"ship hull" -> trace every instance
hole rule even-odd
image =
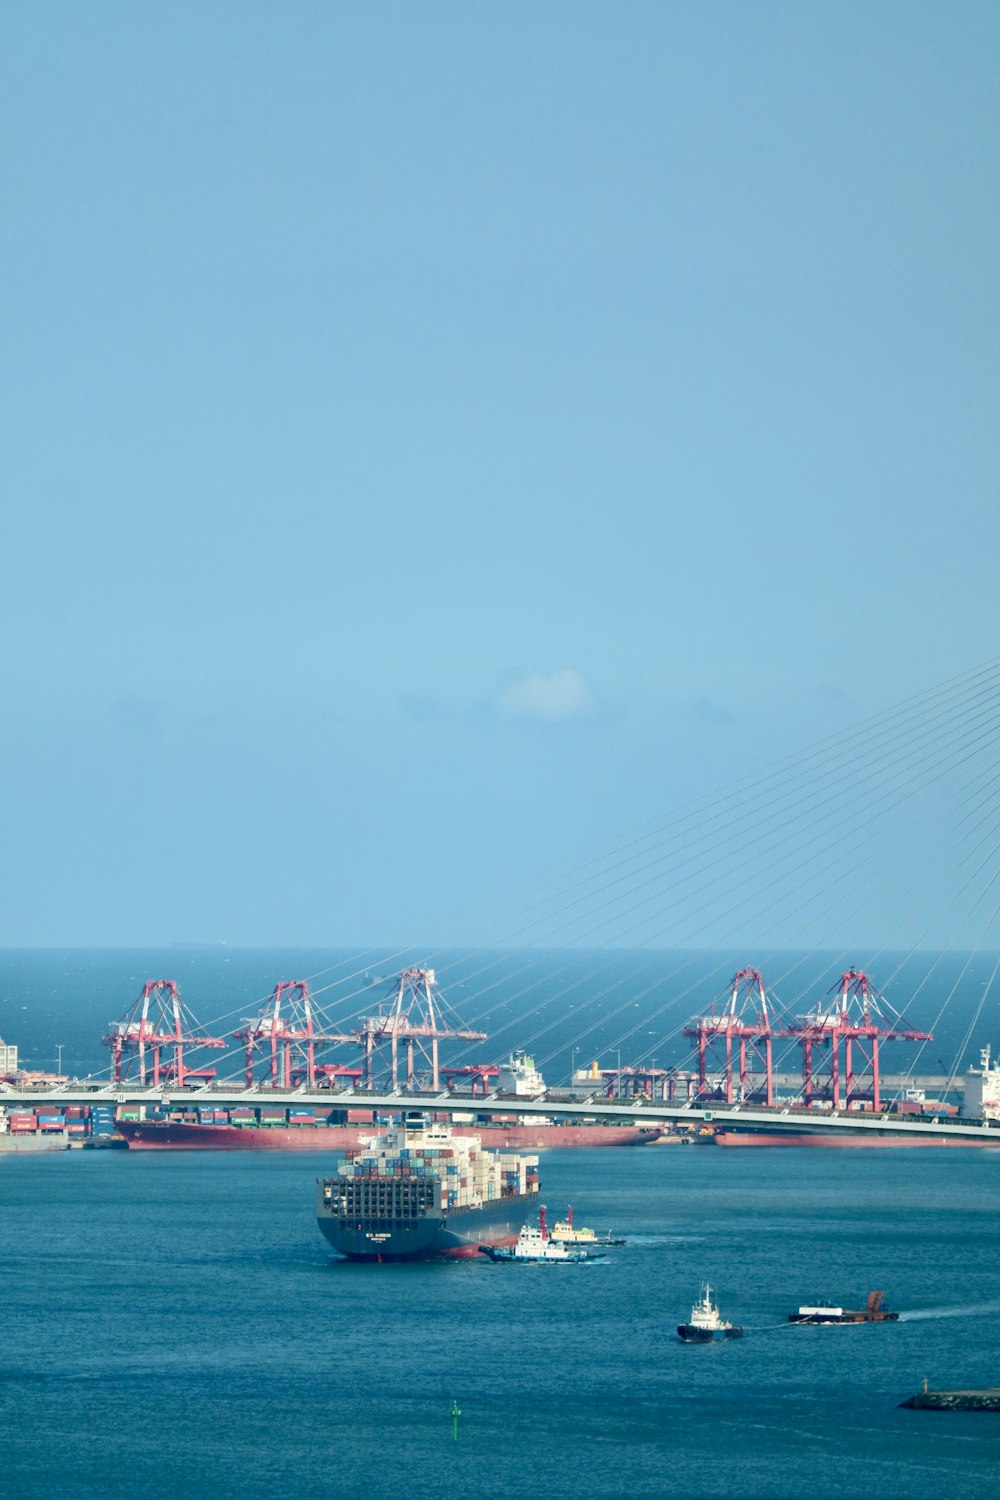
[[[231,1125],[203,1125],[179,1122],[136,1122],[122,1121],[117,1127],[128,1142],[130,1149],[149,1150],[280,1150],[341,1151],[359,1146],[361,1137],[372,1135],[373,1126],[271,1127],[243,1127]]]
[[[455,1134],[471,1134],[480,1138],[484,1146],[491,1148],[528,1149],[637,1146],[655,1142],[662,1135],[659,1127],[602,1125],[495,1125],[455,1126]]]
[[[133,1149],[270,1150],[342,1151],[353,1148],[372,1135],[374,1125],[263,1127],[167,1122],[122,1121],[118,1128]],[[559,1126],[472,1125],[455,1127],[456,1136],[475,1136],[486,1148],[532,1149],[627,1146],[640,1145],[655,1140],[659,1133],[656,1128],[621,1126]]]
[[[485,1247],[512,1247],[536,1203],[537,1193],[505,1199],[473,1207],[433,1211],[403,1228],[396,1221],[372,1219],[359,1223],[342,1221],[324,1206],[320,1190],[317,1208],[317,1223],[326,1240],[338,1254],[349,1260],[368,1262],[415,1261],[433,1258],[475,1258]]]
[[[708,1330],[689,1325],[678,1325],[677,1332],[680,1339],[687,1343],[704,1343],[719,1340],[743,1337],[743,1329],[739,1327],[724,1329]]]
[[[28,1154],[66,1150],[69,1143],[67,1134],[62,1131],[41,1133],[27,1132],[21,1133],[13,1132],[0,1134],[0,1154]]]
[[[560,1265],[561,1264],[581,1264],[585,1262],[597,1262],[607,1260],[603,1254],[591,1254],[587,1252],[571,1252],[564,1256],[521,1254],[517,1253],[516,1244],[513,1248],[482,1245],[479,1251],[495,1263]]]
[[[754,1147],[787,1146],[835,1148],[839,1149],[915,1147],[926,1148],[984,1146],[1000,1147],[1000,1139],[956,1139],[944,1136],[912,1136],[900,1134],[857,1134],[846,1132],[805,1132],[799,1133],[718,1131],[713,1144],[726,1147]]]
[[[788,1323],[796,1325],[827,1326],[838,1326],[893,1322],[900,1320],[897,1312],[886,1312],[878,1314],[869,1314],[863,1311],[850,1311],[837,1316],[825,1316],[821,1314],[793,1314],[788,1316]]]

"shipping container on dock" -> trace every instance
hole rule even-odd
[[[89,1118],[90,1134],[93,1138],[104,1139],[111,1137],[117,1132],[116,1110],[113,1106],[101,1105],[91,1106]]]

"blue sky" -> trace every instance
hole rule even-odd
[[[4,860],[0,944],[410,942],[450,915],[995,654],[997,635],[998,181],[997,8],[986,3],[322,4],[112,4],[7,6],[2,26],[5,491],[0,606]]]

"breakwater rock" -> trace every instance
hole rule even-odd
[[[966,1390],[936,1391],[927,1389],[908,1398],[900,1403],[901,1407],[925,1410],[944,1411],[985,1411],[1000,1412],[1000,1387]]]

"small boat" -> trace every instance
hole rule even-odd
[[[600,1261],[606,1259],[602,1253],[574,1247],[553,1239],[548,1234],[545,1216],[545,1206],[540,1206],[539,1226],[525,1225],[521,1230],[515,1243],[511,1246],[479,1245],[479,1251],[495,1262],[539,1263],[546,1264],[564,1264]]]
[[[888,1310],[884,1291],[871,1291],[868,1296],[865,1308],[852,1310],[823,1303],[800,1306],[796,1313],[788,1315],[788,1322],[794,1324],[831,1325],[869,1323],[897,1321],[900,1313]]]
[[[613,1237],[610,1233],[599,1235],[591,1228],[574,1225],[572,1204],[567,1206],[567,1220],[555,1222],[549,1233],[552,1241],[566,1245],[589,1249],[610,1246],[623,1246],[626,1242],[624,1238]]]
[[[721,1339],[739,1338],[743,1336],[743,1328],[736,1326],[720,1317],[718,1306],[712,1302],[710,1285],[706,1282],[702,1287],[700,1299],[693,1304],[689,1323],[678,1325],[677,1334],[683,1342],[705,1342]]]

